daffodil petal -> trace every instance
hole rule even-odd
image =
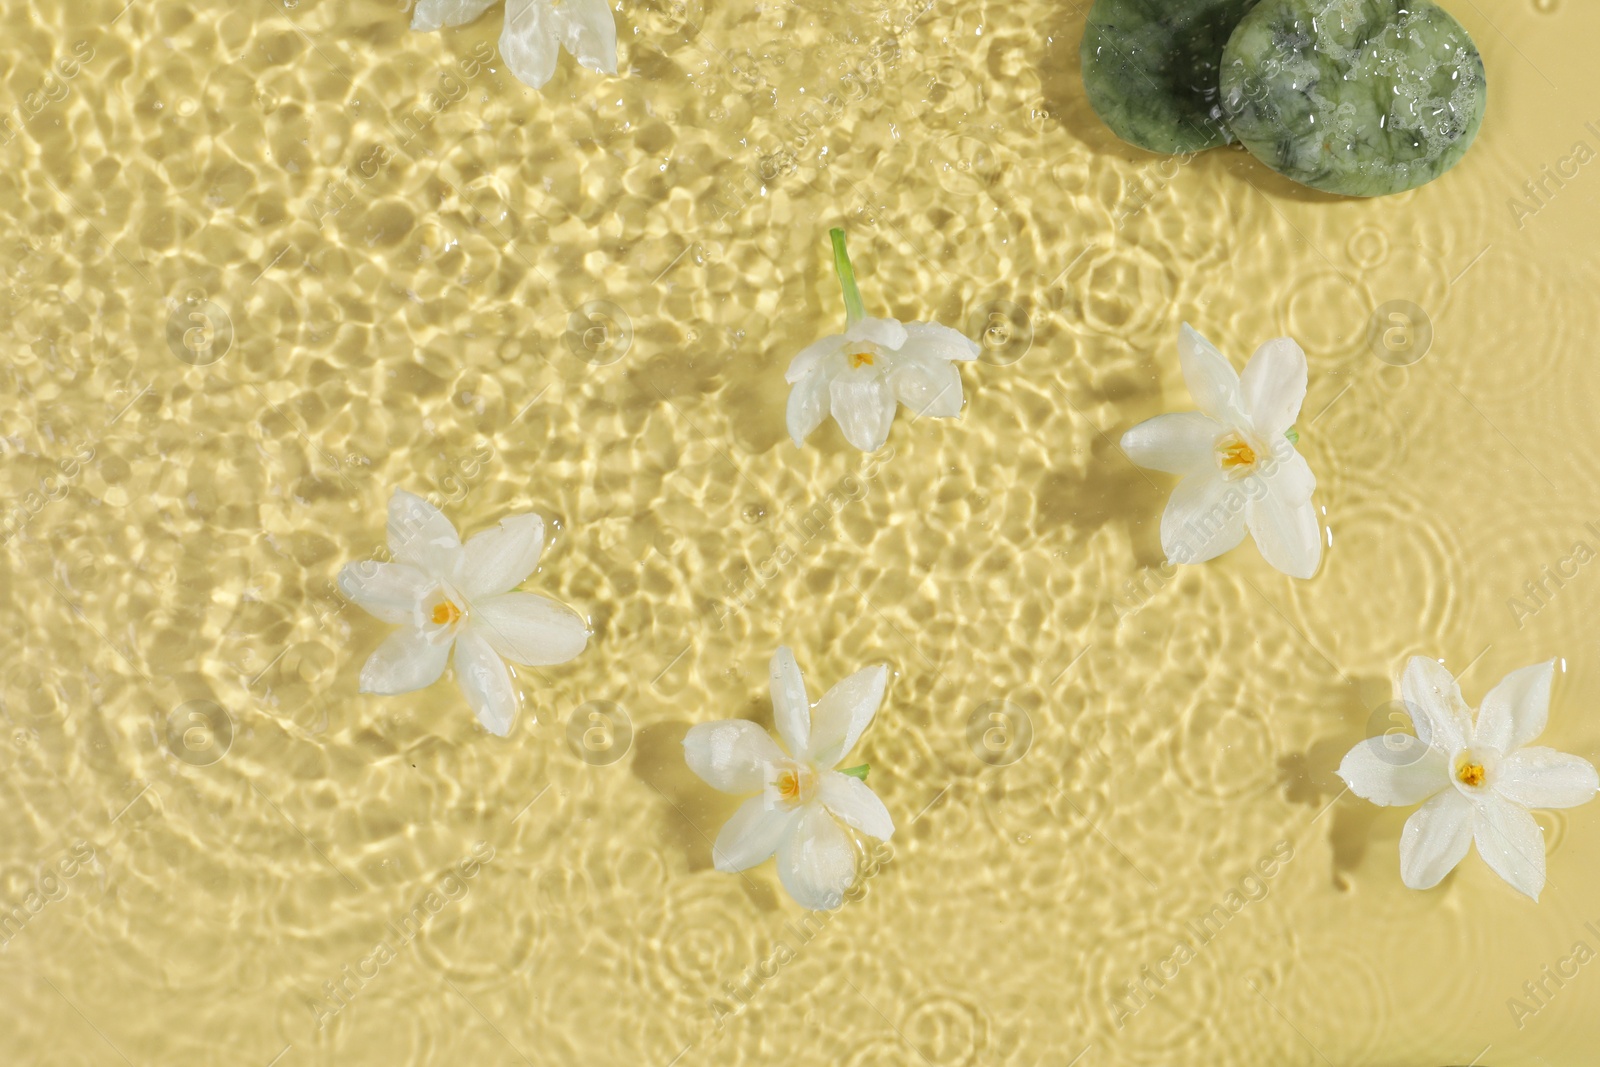
[[[598,72],[614,75],[618,72],[617,39],[614,16],[604,0],[562,0],[555,8],[552,21],[562,45],[576,58],[578,64]]]
[[[863,341],[876,344],[892,352],[897,351],[906,343],[908,336],[907,328],[896,320],[890,319],[864,318],[848,328],[844,337],[849,341]]]
[[[547,83],[554,73],[559,52],[558,38],[553,24],[550,0],[506,0],[505,21],[499,45],[500,53],[512,74],[525,84],[536,89]]]
[[[1302,504],[1310,501],[1316,487],[1316,479],[1307,462],[1286,439],[1280,437],[1272,447],[1274,451],[1259,463],[1255,471],[1243,481],[1248,491],[1258,495],[1270,495],[1290,505]]]
[[[426,32],[439,30],[443,26],[458,26],[473,21],[497,1],[495,0],[420,0],[414,13],[411,26],[413,30]]]
[[[1235,425],[1242,414],[1239,376],[1223,353],[1185,322],[1180,328],[1179,347],[1180,366],[1188,389],[1202,412],[1227,425]]]
[[[538,514],[524,513],[505,518],[494,528],[480,532],[468,540],[463,547],[463,565],[460,582],[461,592],[469,599],[488,597],[509,591],[527,580],[538,563],[544,542],[544,522]]]
[[[814,342],[800,351],[791,362],[786,372],[786,381],[792,384],[798,382],[819,368],[823,361],[829,356],[840,352],[846,340],[845,335],[831,335]]]
[[[1401,679],[1401,694],[1418,737],[1442,751],[1453,752],[1465,747],[1470,734],[1470,714],[1458,686],[1447,669],[1438,661],[1417,655],[1409,660]]]
[[[1247,364],[1240,378],[1241,403],[1256,432],[1267,439],[1278,439],[1292,426],[1298,416],[1307,391],[1308,370],[1306,357],[1300,346],[1292,338],[1283,337],[1267,341],[1260,346]]]
[[[426,687],[438,679],[442,673],[450,652],[450,641],[438,631],[431,632],[407,626],[390,634],[371,655],[362,668],[360,679],[360,692],[394,696]]]
[[[1141,467],[1178,475],[1216,470],[1215,450],[1218,441],[1226,431],[1222,425],[1200,411],[1159,415],[1138,424],[1125,432],[1119,444],[1132,462]]]
[[[774,855],[783,840],[792,835],[792,828],[798,820],[798,813],[780,808],[768,808],[763,798],[758,796],[746,800],[722,828],[713,847],[713,861],[716,870],[726,873],[734,873],[758,865]]]
[[[509,670],[487,641],[472,627],[459,634],[456,643],[454,665],[458,683],[481,724],[491,733],[501,737],[508,736],[515,721],[518,705],[517,693]]]
[[[831,411],[846,439],[855,447],[866,452],[876,452],[884,446],[892,424],[896,403],[893,393],[880,374],[862,371],[844,373],[832,379],[829,386]]]
[[[883,840],[888,840],[894,832],[894,824],[886,807],[866,783],[856,778],[833,771],[823,771],[819,778],[819,798],[822,804],[840,820],[868,835]]]
[[[1473,743],[1504,753],[1510,753],[1538,737],[1546,727],[1555,662],[1551,660],[1512,671],[1486,695],[1480,707],[1473,735]]]
[[[403,490],[396,490],[391,498],[388,511],[387,534],[391,556],[395,562],[411,565],[436,578],[454,581],[461,563],[462,548],[455,528],[439,510],[422,498]]]
[[[1269,491],[1259,499],[1250,499],[1246,506],[1246,523],[1261,554],[1271,566],[1291,577],[1309,580],[1315,573],[1320,563],[1323,543],[1314,505],[1309,501],[1294,504]]]
[[[1400,868],[1404,884],[1413,889],[1429,889],[1436,885],[1464,858],[1473,840],[1474,804],[1452,787],[1438,793],[1408,818],[1402,831],[1400,842]]]
[[[904,324],[906,339],[898,349],[901,354],[951,361],[969,361],[977,358],[981,350],[979,345],[957,330],[935,323],[912,322]]]
[[[871,722],[884,697],[888,676],[886,666],[876,665],[859,671],[837,683],[819,700],[813,712],[808,756],[818,767],[832,768],[848,755],[863,732]]]
[[[346,597],[380,620],[391,623],[409,624],[417,621],[421,602],[437,586],[437,582],[418,568],[406,564],[372,561],[347,564],[339,573],[338,586]]]
[[[756,724],[745,720],[725,720],[698,724],[690,728],[683,741],[686,763],[695,774],[714,788],[727,793],[744,794],[761,792],[765,784],[767,767],[783,759],[784,755],[765,730]]]
[[[1600,779],[1593,764],[1583,758],[1545,747],[1523,747],[1499,763],[1494,784],[1496,791],[1508,800],[1530,809],[1555,809],[1575,807],[1591,800],[1600,789]]]
[[[526,666],[546,666],[568,662],[581,653],[586,645],[588,634],[583,619],[568,606],[533,593],[509,592],[475,603],[468,627],[502,658]]]
[[[844,904],[844,893],[854,879],[856,866],[855,853],[847,835],[824,807],[814,804],[800,808],[800,814],[780,841],[777,851],[779,879],[795,901],[803,907],[813,910],[831,910]]]
[[[1356,795],[1382,806],[1407,806],[1419,803],[1450,786],[1448,757],[1412,735],[1398,733],[1364,740],[1353,747],[1343,759],[1337,773]]]
[[[787,402],[786,419],[787,429],[796,447],[801,446],[805,438],[817,428],[828,414],[829,396],[829,380],[823,372],[819,370],[804,377],[793,385]]]
[[[776,727],[791,755],[800,759],[807,753],[811,731],[811,713],[810,704],[802,673],[792,652],[787,646],[779,646],[769,664],[769,679]]]
[[[1473,835],[1478,851],[1488,865],[1514,888],[1536,901],[1546,881],[1546,854],[1542,831],[1528,810],[1492,794],[1481,799],[1476,808],[1473,821]]]
[[[1248,498],[1238,484],[1225,481],[1218,472],[1208,471],[1186,475],[1176,486],[1162,515],[1160,533],[1163,550],[1170,561],[1181,564],[1196,564],[1208,561],[1236,547],[1243,539],[1246,530],[1245,507]]]
[[[896,398],[919,416],[940,417],[954,417],[960,414],[964,399],[961,377],[955,365],[950,360],[902,353],[896,357],[887,377]]]

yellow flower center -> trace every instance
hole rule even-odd
[[[1225,475],[1241,475],[1253,468],[1257,461],[1257,455],[1253,448],[1238,433],[1230,433],[1219,440],[1215,448],[1218,463]]]
[[[1463,762],[1457,769],[1457,776],[1459,781],[1466,785],[1474,787],[1483,785],[1486,779],[1486,770],[1482,764],[1468,760]]]
[[[848,353],[847,357],[853,369],[858,369],[864,366],[871,366],[875,365],[875,358],[871,352],[863,349],[859,351]]]
[[[818,783],[817,773],[807,765],[789,763],[776,770],[770,785],[772,799],[784,808],[789,809],[809,802],[814,798]]]
[[[435,625],[450,625],[455,623],[463,616],[460,610],[450,599],[443,599],[432,608],[431,619]]]

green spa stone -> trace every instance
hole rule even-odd
[[[1486,106],[1486,83],[1481,56],[1466,29],[1430,0],[1264,0],[1240,22],[1227,44],[1221,63],[1221,98],[1227,122],[1236,137],[1257,159],[1293,180],[1333,194],[1375,196],[1411,190],[1440,176],[1461,160],[1479,130]]]
[[[1223,122],[1218,90],[1218,69],[1225,44],[1240,20],[1259,0],[1096,0],[1089,14],[1080,51],[1086,95],[1095,112],[1120,138],[1149,151],[1177,154],[1225,145],[1233,140]]]

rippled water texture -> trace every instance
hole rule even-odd
[[[621,79],[562,64],[542,94],[511,81],[492,56],[500,14],[445,34],[411,34],[403,5],[372,0],[8,0],[0,51],[5,329],[0,699],[4,832],[0,836],[0,1061],[50,1065],[325,1064],[1356,1065],[1589,1065],[1600,1042],[1600,965],[1570,964],[1576,942],[1600,950],[1600,806],[1546,815],[1551,885],[1535,906],[1471,856],[1434,892],[1401,887],[1396,844],[1406,813],[1345,797],[1332,771],[1354,740],[1390,727],[1391,680],[1411,653],[1442,656],[1474,703],[1508,669],[1561,655],[1547,745],[1600,757],[1600,562],[1572,562],[1576,542],[1600,552],[1596,241],[1600,238],[1600,11],[1574,0],[1459,0],[1449,6],[1483,48],[1491,102],[1478,144],[1444,180],[1397,198],[1348,202],[1292,187],[1235,148],[1168,162],[1117,143],[1086,106],[1076,64],[1085,10],[1072,3],[620,3]],[[595,634],[577,662],[522,672],[523,716],[506,742],[485,735],[451,681],[399,698],[358,696],[358,669],[386,631],[332,589],[340,566],[375,554],[394,487],[432,495],[467,533],[529,508],[547,516],[552,542],[529,588],[575,605]],[[740,878],[712,870],[708,843],[735,805],[686,771],[679,743],[690,723],[739,716],[771,723],[765,669],[779,642],[793,645],[815,693],[872,661],[891,665],[890,693],[861,750],[899,831],[870,861],[862,899],[808,926],[766,865]],[[1318,578],[1294,584],[1245,546],[1204,569],[1163,570],[1156,529],[1172,479],[1131,468],[1112,443],[1137,420],[1190,405],[1174,352],[1185,319],[1241,362],[1261,339],[1292,332],[1309,351],[1312,384],[1299,426],[1333,542]],[[845,226],[870,312],[957,325],[985,341],[960,421],[899,418],[884,454],[863,458],[828,423],[798,452],[782,431],[787,359],[844,321],[824,231]],[[1204,939],[1192,926],[1220,905],[1228,919]]]

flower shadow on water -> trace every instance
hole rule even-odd
[[[1170,374],[1183,381],[1169,353],[1154,353],[1143,359],[1136,375],[1116,377],[1101,386],[1098,393],[1122,415],[1117,423],[1104,426],[1091,441],[1088,463],[1082,470],[1053,472],[1041,485],[1037,518],[1040,533],[1069,524],[1086,536],[1114,521],[1124,527],[1139,567],[1156,568],[1168,562],[1160,538],[1161,517],[1178,479],[1172,475],[1139,469],[1117,443],[1131,426],[1165,412],[1161,377]]]
[[[658,808],[664,824],[658,838],[687,857],[690,872],[712,871],[712,843],[721,827],[730,819],[744,798],[721,793],[705,784],[690,769],[684,757],[683,741],[692,724],[686,721],[678,720],[643,727],[635,736],[631,772],[666,802]],[[754,905],[763,911],[777,911],[781,905],[771,879],[757,870],[740,875],[736,879]]]
[[[1333,886],[1342,892],[1352,888],[1349,876],[1358,869],[1365,859],[1372,836],[1383,809],[1360,801],[1353,796],[1341,797],[1347,788],[1336,772],[1349,748],[1372,735],[1374,712],[1361,695],[1387,691],[1391,683],[1387,678],[1359,677],[1345,691],[1344,710],[1345,727],[1340,733],[1314,741],[1305,751],[1287,754],[1278,759],[1279,781],[1289,802],[1306,806],[1313,815],[1332,805],[1317,821],[1315,831],[1327,835],[1332,855],[1330,878]]]
[[[1089,463],[1081,468],[1060,468],[1043,473],[1038,486],[1035,510],[1035,531],[1042,536],[1067,525],[1085,537],[1113,522],[1125,527],[1141,566],[1155,566],[1165,561],[1159,538],[1160,515],[1171,490],[1172,477],[1155,473],[1145,480],[1114,444],[1097,438],[1092,445]]]

